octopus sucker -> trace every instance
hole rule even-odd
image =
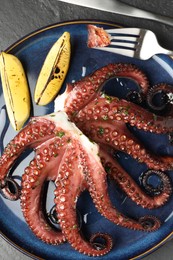
[[[99,213],[113,223],[122,227],[147,232],[156,231],[162,223],[157,216],[145,215],[134,218],[126,215],[113,205],[109,194],[107,178],[115,181],[126,195],[139,207],[150,209],[161,207],[168,201],[172,193],[172,185],[168,173],[162,171],[173,169],[173,154],[160,155],[150,151],[130,129],[134,127],[158,135],[162,133],[167,134],[172,145],[173,119],[171,114],[164,116],[151,111],[140,102],[141,106],[120,98],[106,95],[102,91],[103,86],[106,81],[114,77],[126,77],[132,79],[138,84],[140,97],[143,102],[149,92],[153,96],[153,91],[145,74],[138,68],[131,64],[118,63],[105,66],[76,82],[67,84],[66,91],[57,98],[56,103],[55,113],[31,118],[29,122],[11,141],[6,147],[0,159],[0,186],[1,192],[8,199],[20,199],[22,212],[28,225],[37,237],[47,243],[54,244],[69,242],[74,249],[89,256],[101,256],[107,254],[113,246],[113,241],[109,234],[98,231],[87,240],[83,235],[77,205],[78,200],[84,190],[88,191]],[[149,170],[142,174],[137,184],[114,157],[118,150],[136,159],[138,164],[145,163]],[[18,186],[13,179],[13,174],[11,170],[21,155],[28,148],[34,150],[35,155],[24,171],[19,192],[17,195]],[[54,205],[51,210],[51,214],[46,211],[46,189],[48,181],[54,183]],[[149,184],[148,179],[153,173],[160,179],[161,185],[155,188]],[[9,182],[14,184],[15,195],[8,187]],[[100,239],[105,242],[100,244]]]

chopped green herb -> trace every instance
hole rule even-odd
[[[64,133],[66,132],[60,131],[59,132],[58,131],[56,135],[61,138],[62,137],[66,134]]]
[[[102,135],[104,134],[104,128],[100,126],[98,132],[101,136]]]
[[[107,166],[106,165],[105,170],[108,174],[109,173],[111,172],[111,167]]]
[[[126,115],[130,114],[129,113],[130,106],[126,106],[128,107],[119,107],[118,112],[124,113]]]
[[[154,121],[157,121],[157,115],[155,114],[153,114]]]
[[[91,139],[88,138],[89,141],[94,144],[95,142]]]
[[[108,103],[111,103],[113,101],[114,97],[113,97],[106,95],[105,96],[105,97]]]
[[[102,119],[106,121],[107,119],[108,121],[108,116],[107,115],[103,115],[102,118]]]
[[[72,229],[77,229],[78,226],[77,225],[73,225]]]

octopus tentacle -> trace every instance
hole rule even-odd
[[[21,207],[26,221],[36,236],[43,240],[44,242],[54,244],[58,244],[63,242],[66,240],[62,232],[56,229],[50,225],[44,211],[45,205],[43,205],[44,187],[45,183],[50,180],[55,181],[58,171],[59,165],[63,156],[66,147],[62,146],[65,141],[64,138],[55,137],[48,140],[41,145],[36,149],[36,153],[35,158],[31,161],[29,166],[25,170],[25,172],[22,177]]]
[[[139,221],[131,219],[132,218],[127,217],[119,212],[112,204],[108,195],[108,189],[106,181],[106,175],[107,175],[104,169],[105,168],[100,167],[100,166],[97,161],[93,164],[93,155],[87,154],[85,152],[85,162],[84,166],[86,167],[85,173],[86,171],[86,176],[87,182],[89,186],[89,191],[97,209],[102,215],[114,223],[131,229],[147,231],[153,231],[159,228],[160,226],[160,222],[157,218],[153,217],[153,224],[150,228],[146,229]],[[99,178],[99,183],[98,181]]]
[[[112,125],[112,120],[108,120],[103,123],[101,120],[91,120],[89,121],[81,122],[77,123],[78,127],[92,140],[99,144],[104,144],[112,148],[116,151],[120,151],[125,152],[141,163],[146,163],[148,167],[157,170],[162,170],[162,171],[170,169],[172,166],[172,157],[169,165],[169,161],[165,161],[165,158],[162,158],[162,156],[157,156],[146,150],[143,144],[127,129],[126,125],[121,121],[114,120]]]
[[[112,97],[103,95],[98,97],[92,101],[75,115],[73,120],[77,123],[80,122],[92,120],[100,120],[105,123],[108,120],[112,120],[112,124],[116,121],[123,121],[124,123],[128,123],[132,126],[136,126],[139,129],[141,129],[155,133],[169,133],[173,131],[173,120],[172,116],[164,117],[156,115],[133,103],[122,99],[121,100],[116,97]]]
[[[68,84],[65,93],[61,95],[57,98],[57,102],[56,110],[63,110],[68,113],[70,117],[72,116],[80,110],[95,98],[100,92],[102,88],[104,83],[108,80],[114,77],[126,77],[131,79],[137,82],[138,86],[140,87],[140,91],[144,94],[146,94],[148,90],[149,86],[148,80],[145,74],[138,68],[135,65],[118,63],[119,64],[110,64],[99,69],[77,82],[72,84]]]
[[[120,165],[115,158],[111,158],[113,157],[107,152],[105,152],[105,149],[100,149],[100,155],[102,159],[102,163],[105,169],[107,169],[108,175],[110,175],[121,188],[127,195],[130,198],[138,205],[140,205],[144,208],[153,209],[153,208],[157,208],[163,205],[167,202],[170,197],[172,193],[172,185],[170,179],[165,173],[157,171],[156,173],[154,171],[150,170],[148,173],[144,174],[142,178],[143,186],[146,187],[147,178],[150,174],[157,174],[160,179],[162,183],[162,187],[159,192],[159,193],[153,196],[150,196],[145,193],[136,183],[132,178]]]
[[[27,125],[27,126],[22,129],[8,144],[4,150],[3,154],[0,159],[0,169],[1,167],[0,176],[0,185],[2,189],[5,186],[6,182],[5,178],[8,174],[10,169],[19,156],[21,155],[23,151],[30,147],[34,148],[43,142],[55,135],[54,131],[55,127],[54,123],[53,122],[41,117],[35,117],[30,120],[30,121]]]
[[[80,252],[92,256],[96,256],[103,255],[107,253],[111,250],[112,245],[112,241],[109,235],[103,234],[102,235],[106,241],[105,248],[98,250],[90,243],[83,238],[80,233],[80,228],[78,222],[76,211],[76,204],[77,200],[85,185],[83,185],[84,181],[83,168],[81,167],[79,168],[75,158],[80,162],[79,165],[81,165],[83,159],[81,158],[80,153],[80,148],[72,145],[72,146],[67,149],[59,170],[60,177],[56,180],[55,201],[58,216],[62,230],[64,234],[68,241],[72,246],[74,248]]]

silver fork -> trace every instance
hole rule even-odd
[[[98,49],[127,56],[137,58],[144,60],[146,60],[156,54],[162,54],[173,55],[173,51],[169,50],[166,49],[160,46],[157,40],[156,36],[152,31],[144,29],[138,28],[119,28],[115,29],[109,29],[105,31],[110,35],[111,43],[109,46],[103,47],[96,47],[96,49]]]

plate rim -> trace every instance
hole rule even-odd
[[[70,20],[62,21],[43,26],[26,34],[18,40],[13,43],[7,47],[4,51],[8,53],[9,53],[19,45],[29,39],[43,32],[56,28],[68,25],[83,24],[92,24],[90,23],[96,24],[100,24],[108,26],[117,27],[123,27],[123,25],[119,23],[113,22],[108,20],[90,19],[78,19],[76,20]],[[17,244],[9,238],[0,230],[0,237],[3,239],[10,245],[15,249],[27,256],[33,258],[31,259],[40,260],[45,260],[45,259],[38,256],[33,253],[28,252],[28,251]],[[150,254],[156,250],[170,240],[173,235],[173,230],[171,230],[169,234],[165,237],[161,241],[142,253],[136,255],[128,259],[131,260],[136,260],[140,258],[140,257],[144,257]]]

